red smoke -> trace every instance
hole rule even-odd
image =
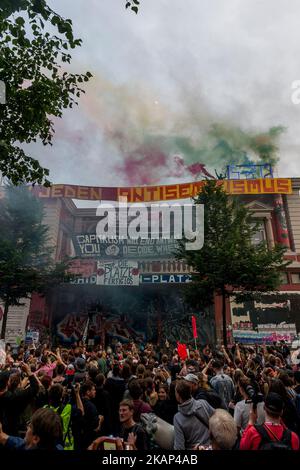
[[[197,162],[186,167],[186,168],[191,175],[196,176],[200,174],[204,174],[203,175],[213,179],[215,179],[215,177],[210,174],[206,169],[204,164]]]
[[[129,184],[134,185],[147,185],[159,182],[162,175],[162,170],[166,170],[168,166],[168,158],[166,154],[154,147],[145,146],[141,146],[132,153],[125,155],[123,163],[121,166],[116,167],[117,172],[125,175]]]
[[[206,169],[204,164],[197,162],[187,166],[183,157],[179,155],[169,156],[155,146],[142,145],[132,152],[128,153],[124,152],[124,137],[121,132],[119,135],[115,134],[114,137],[118,141],[118,145],[123,154],[125,154],[122,164],[115,167],[115,171],[122,176],[126,178],[128,184],[133,186],[138,185],[148,185],[160,183],[164,178],[182,178],[191,175],[196,179],[201,175],[210,178],[214,178]]]

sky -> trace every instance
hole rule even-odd
[[[186,169],[187,165],[201,160],[196,153],[191,157],[181,152],[178,156],[182,165],[178,165],[168,144],[177,138],[184,138],[195,145],[202,142],[211,124],[217,122],[232,128],[240,127],[247,132],[264,132],[273,126],[281,125],[287,128],[279,142],[279,160],[275,174],[281,177],[300,177],[300,159],[297,154],[300,143],[300,105],[292,102],[292,83],[300,78],[300,4],[298,0],[225,0],[142,0],[138,16],[124,8],[125,0],[49,0],[49,5],[64,17],[72,19],[75,35],[83,40],[82,46],[72,52],[72,71],[76,73],[91,72],[94,76],[85,87],[86,94],[80,99],[79,106],[64,113],[63,118],[55,122],[56,132],[52,147],[46,148],[38,144],[31,147],[31,154],[39,159],[44,166],[50,169],[50,180],[55,183],[108,186],[135,185],[178,182],[192,180],[191,175]],[[212,173],[218,162],[206,156],[205,167]],[[158,137],[162,148],[152,147],[153,136]]]

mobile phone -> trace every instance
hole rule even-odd
[[[103,450],[117,450],[117,439],[118,439],[123,442],[123,438],[109,437],[105,437],[102,443],[102,446]]]
[[[103,444],[103,449],[106,450],[117,450],[116,442],[106,441],[104,441]]]

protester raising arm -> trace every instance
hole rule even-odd
[[[56,350],[56,354],[55,354],[52,352],[50,352],[50,356],[51,354],[56,360],[58,364],[62,364],[66,369],[67,367],[67,363],[66,365],[62,359],[60,352],[60,350],[58,347]]]
[[[242,361],[241,354],[240,350],[239,345],[240,344],[236,343],[236,348],[235,350],[236,354],[236,358],[240,361]]]
[[[228,365],[233,366],[234,366],[234,365],[228,354],[224,345],[222,345],[221,348],[222,352],[224,355],[225,359],[228,364]]]
[[[76,383],[74,387],[76,403],[77,408],[81,411],[82,416],[84,416],[84,409],[81,398],[80,393],[80,383]]]
[[[30,386],[26,388],[22,389],[17,389],[15,393],[14,394],[14,399],[18,400],[19,401],[26,401],[37,395],[37,394],[39,390],[39,382],[35,376],[32,372],[29,365],[24,363],[21,363],[21,368],[28,378],[28,379]]]
[[[204,376],[207,376],[207,372],[208,370],[211,366],[213,362],[213,360],[212,358],[204,368],[202,371],[202,374],[204,374]]]

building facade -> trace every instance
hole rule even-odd
[[[54,259],[60,260],[67,256],[74,257],[73,272],[79,276],[73,283],[59,287],[45,298],[33,294],[30,306],[27,327],[39,331],[42,336],[49,334],[59,342],[67,344],[82,338],[89,318],[88,339],[92,342],[104,342],[116,338],[121,341],[145,339],[157,342],[168,341],[192,341],[191,315],[196,315],[199,340],[202,344],[214,342],[222,337],[221,302],[217,297],[213,308],[197,313],[184,302],[183,286],[190,281],[190,269],[184,262],[175,260],[170,246],[150,244],[112,247],[113,244],[100,245],[95,236],[98,219],[95,209],[78,208],[70,197],[52,191],[51,197],[46,193],[43,199],[45,208],[45,222],[49,227],[50,242],[54,249]],[[252,242],[257,244],[264,239],[271,248],[276,243],[283,243],[287,248],[286,257],[292,261],[282,276],[280,292],[262,296],[259,302],[253,302],[237,305],[232,302],[227,304],[228,335],[230,339],[247,342],[256,339],[287,337],[300,331],[300,177],[291,180],[291,191],[274,192],[273,179],[267,182],[260,191],[254,183],[250,195],[236,191],[236,196],[252,210],[254,220],[259,222],[259,229]],[[131,280],[132,285],[119,279],[102,284],[103,266],[108,270],[108,265],[119,275],[121,269],[116,270],[117,258],[123,270],[126,263],[137,280]],[[117,250],[120,257],[114,257]],[[235,194],[233,186],[230,191]]]

